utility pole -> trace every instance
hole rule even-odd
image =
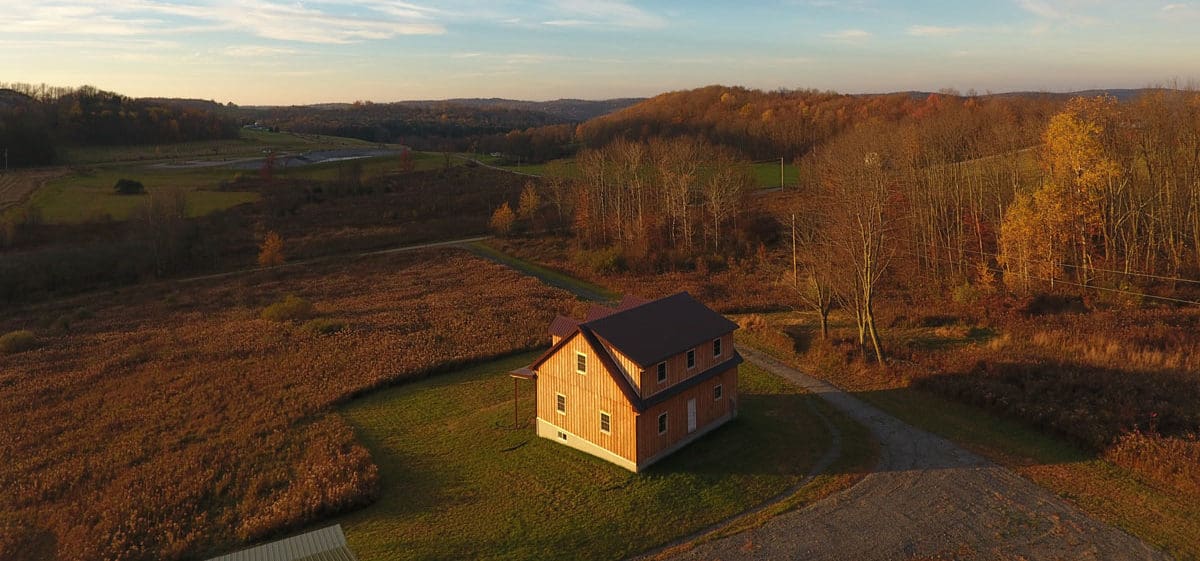
[[[781,177],[780,188],[782,192],[785,186],[785,179],[784,181],[785,173],[785,167],[784,160],[785,160],[784,156],[780,156],[780,165]]]
[[[797,262],[796,239],[796,233],[795,214],[792,212],[791,219],[791,230],[793,277],[793,282],[794,286],[798,286],[798,271]]]

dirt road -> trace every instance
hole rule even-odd
[[[881,443],[881,465],[856,486],[806,508],[775,517],[759,528],[696,546],[676,559],[728,560],[753,559],[852,560],[858,561],[923,559],[988,560],[1166,560],[1171,558],[1119,529],[1095,521],[1046,490],[1004,468],[972,454],[943,439],[910,426],[826,383],[805,375],[752,349],[740,348],[743,357],[819,395],[869,428]]]

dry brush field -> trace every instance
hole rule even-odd
[[[378,487],[378,470],[349,427],[330,407],[368,390],[466,362],[543,345],[547,321],[577,305],[566,293],[459,251],[449,250],[370,258],[199,284],[181,283],[143,286],[25,309],[0,320],[0,332],[31,328],[39,335],[37,349],[0,357],[0,458],[0,559],[173,559],[208,556],[372,501]],[[261,319],[262,308],[292,293],[313,303],[316,315],[345,328],[325,336],[295,323]]]

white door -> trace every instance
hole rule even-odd
[[[697,420],[696,403],[695,399],[689,399],[687,403],[688,423],[688,432],[690,433],[695,431],[697,427]]]

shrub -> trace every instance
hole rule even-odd
[[[577,250],[573,256],[576,263],[589,271],[603,275],[621,272],[625,269],[625,262],[620,247],[611,247],[597,250]]]
[[[328,335],[344,330],[344,324],[333,320],[322,318],[318,318],[307,321],[302,327],[303,330],[316,335]]]
[[[122,178],[118,180],[114,186],[115,192],[120,195],[136,195],[145,193],[145,187],[140,181]]]
[[[12,354],[28,350],[34,347],[36,343],[36,339],[33,333],[27,330],[18,330],[6,334],[0,337],[0,354]]]
[[[264,319],[280,322],[305,319],[309,317],[313,314],[313,307],[311,302],[294,295],[288,295],[282,300],[274,303],[268,306],[262,311],[261,316]]]

